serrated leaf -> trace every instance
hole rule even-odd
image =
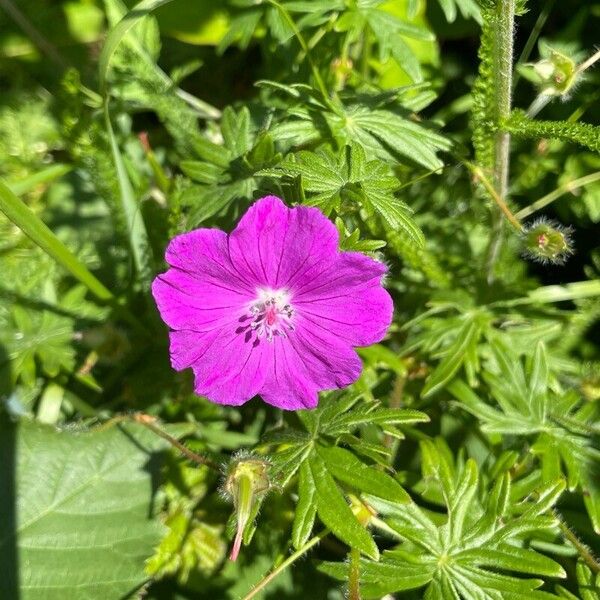
[[[359,490],[388,500],[400,503],[411,502],[410,496],[395,479],[383,472],[365,464],[351,452],[342,448],[334,446],[328,447],[317,445],[317,452],[324,461],[328,471],[338,480]]]
[[[301,466],[299,472],[298,497],[292,531],[292,542],[295,548],[299,549],[305,544],[309,537],[313,527],[316,515],[317,507],[315,500],[316,490],[310,467],[308,461],[304,461]]]
[[[321,458],[313,454],[309,461],[311,472],[315,485],[317,513],[321,521],[331,530],[334,535],[351,547],[358,549],[362,553],[376,560],[379,558],[379,551],[372,538],[364,527],[359,523],[326,467]]]
[[[411,424],[421,422],[426,422],[430,419],[425,413],[410,409],[373,409],[366,407],[357,409],[333,419],[328,423],[323,425],[322,431],[330,435],[338,435],[349,432],[364,424],[373,424],[382,426],[388,424],[402,425],[403,424]]]
[[[496,569],[536,575],[542,575],[550,577],[566,577],[565,571],[559,564],[547,557],[534,551],[520,548],[512,545],[502,545],[495,548],[479,548],[466,551],[456,555],[456,559],[464,564],[468,563],[477,566],[484,566]]]

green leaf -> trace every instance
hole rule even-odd
[[[429,421],[429,417],[424,413],[420,411],[409,409],[398,409],[372,408],[368,406],[356,409],[332,419],[330,422],[324,424],[321,429],[323,432],[333,436],[349,432],[364,424],[385,425],[405,425]]]
[[[443,359],[429,377],[426,384],[423,389],[422,394],[423,397],[428,397],[434,394],[444,387],[447,382],[449,382],[459,369],[465,359],[467,351],[470,345],[476,343],[478,337],[480,333],[480,329],[478,324],[474,318],[468,318],[457,332],[455,341],[447,348]]]
[[[400,503],[411,501],[410,497],[400,484],[394,479],[385,473],[372,467],[366,465],[351,452],[342,448],[334,446],[328,447],[317,445],[317,452],[324,461],[326,468],[336,479],[361,491],[392,501]]]
[[[448,510],[450,534],[450,539],[456,543],[460,542],[464,534],[463,527],[465,520],[472,509],[472,501],[477,490],[478,476],[477,465],[473,459],[469,459],[465,466],[459,483],[448,505]]]
[[[463,564],[467,563],[477,566],[484,566],[496,569],[552,577],[566,577],[565,571],[559,564],[547,557],[531,550],[524,549],[511,545],[501,545],[496,548],[479,548],[465,551],[455,556]]]
[[[62,164],[54,164],[46,168],[36,172],[23,179],[7,182],[7,186],[11,189],[14,194],[18,196],[25,194],[40,185],[49,183],[56,179],[60,178],[67,173],[71,171],[72,167],[70,165]]]
[[[313,479],[311,469],[306,459],[301,465],[299,472],[298,497],[298,502],[296,508],[292,531],[292,543],[296,549],[301,548],[307,541],[313,528],[314,522],[316,516],[317,506],[315,501],[316,491],[315,483]]]
[[[18,576],[19,591],[10,596],[28,600],[80,600],[87,600],[92,597],[119,598],[127,595],[145,582],[144,562],[160,539],[162,527],[150,517],[153,493],[153,479],[156,475],[156,450],[165,446],[164,442],[143,428],[133,426],[86,433],[61,432],[49,427],[23,421],[17,425],[0,424],[0,453],[3,465],[15,464],[15,488],[0,488],[0,512],[4,515],[16,515],[15,520],[0,526],[0,552],[5,562],[12,554],[19,567]],[[12,505],[17,498],[16,514]]]
[[[435,564],[409,564],[398,561],[376,563],[361,559],[359,569],[361,577],[361,588],[364,598],[382,598],[389,590],[400,591],[414,589],[424,586],[430,581],[435,568]],[[346,581],[348,574],[348,564],[342,563],[324,562],[319,566],[319,570],[339,580]]]
[[[315,486],[317,510],[318,515],[323,524],[329,528],[334,535],[351,547],[359,550],[364,554],[376,560],[379,558],[379,551],[372,538],[364,527],[359,523],[329,472],[321,458],[314,454],[309,459],[311,472]]]

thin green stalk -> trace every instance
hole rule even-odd
[[[363,80],[366,81],[368,80],[370,57],[371,59],[371,38],[369,28],[365,27],[362,33],[362,37],[361,60],[360,69]]]
[[[73,169],[70,165],[62,164],[54,164],[15,182],[10,181],[6,182],[8,187],[12,190],[15,195],[20,196],[32,190],[41,184],[45,184],[61,177]]]
[[[596,52],[583,62],[577,66],[575,71],[577,75],[581,74],[595,64],[600,58],[600,50]]]
[[[569,283],[564,285],[556,285],[542,286],[530,291],[526,297],[519,298],[508,300],[499,301],[488,304],[489,307],[509,307],[537,303],[553,303],[557,302],[579,300],[587,298],[595,298],[600,296],[600,279],[595,279]]]
[[[579,555],[594,573],[600,573],[600,563],[592,553],[590,549],[584,544],[570,528],[559,513],[555,510],[553,510],[553,516],[557,519],[559,527],[566,539],[568,539],[577,551]]]
[[[492,183],[485,175],[481,169],[475,165],[465,160],[465,164],[470,171],[482,184],[491,197],[493,198],[499,208],[513,227],[519,232],[521,232],[523,228],[517,216],[513,215],[506,203],[496,190]]]
[[[313,60],[309,47],[300,31],[286,8],[276,0],[268,0],[269,3],[279,11],[290,27],[299,43],[305,55],[316,83],[322,95],[325,102],[331,109],[335,111],[335,107],[331,102],[330,95],[317,67]]]
[[[360,589],[360,551],[354,548],[350,549],[350,558],[348,587],[348,600],[361,600]]]
[[[115,136],[110,117],[107,98],[104,105],[104,117],[114,162],[120,193],[121,205],[125,219],[130,246],[138,277],[145,288],[149,288],[152,275],[151,258],[152,254],[148,237],[140,206],[137,201]]]
[[[200,465],[208,467],[220,472],[220,466],[211,460],[192,451],[178,440],[160,428],[157,424],[157,419],[144,413],[135,413],[133,414],[126,414],[116,415],[100,425],[94,428],[94,431],[104,431],[124,422],[135,422],[145,427],[169,443],[176,448],[188,459]]]
[[[200,465],[205,466],[220,472],[220,468],[218,464],[209,459],[190,450],[178,440],[157,426],[154,418],[148,415],[141,413],[137,413],[133,415],[132,420],[144,426],[179,450],[186,458]]]
[[[494,51],[495,105],[495,118],[498,125],[509,118],[511,110],[511,101],[513,62],[513,49],[515,6],[515,0],[499,0],[497,6],[498,11],[495,32]],[[494,157],[494,188],[501,201],[506,204],[508,185],[510,158],[510,133],[499,129],[496,135]],[[494,220],[491,241],[488,254],[488,282],[492,282],[494,278],[494,267],[499,255],[503,232],[503,220],[501,212],[497,211]]]
[[[242,599],[244,600],[251,600],[274,579],[282,572],[299,558],[320,542],[325,537],[331,532],[327,529],[325,529],[312,538],[303,546],[291,555],[276,568],[265,577]]]
[[[600,180],[600,171],[598,171],[593,173],[571,181],[562,185],[552,192],[544,196],[515,214],[516,219],[523,219],[527,217],[548,205],[563,195],[569,192],[573,193],[577,189],[594,182]]]

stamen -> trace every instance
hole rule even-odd
[[[275,335],[284,339],[288,337],[286,331],[294,331],[294,326],[292,320],[294,314],[294,310],[289,302],[289,295],[286,291],[280,290],[276,291],[272,290],[259,290],[257,293],[257,299],[249,307],[249,314],[248,318],[252,319],[249,325],[249,330],[256,333],[255,345],[261,337],[265,337],[267,341],[272,342]]]

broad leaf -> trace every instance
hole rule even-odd
[[[85,433],[64,432],[24,421],[17,425],[0,424],[0,452],[3,467],[9,474],[14,468],[14,481],[0,488],[0,554],[3,558],[0,569],[16,569],[0,580],[1,597],[25,600],[88,600],[92,598],[121,598],[146,581],[144,563],[160,539],[162,528],[152,517],[153,480],[157,465],[155,451],[165,443],[146,430],[135,426]]]

